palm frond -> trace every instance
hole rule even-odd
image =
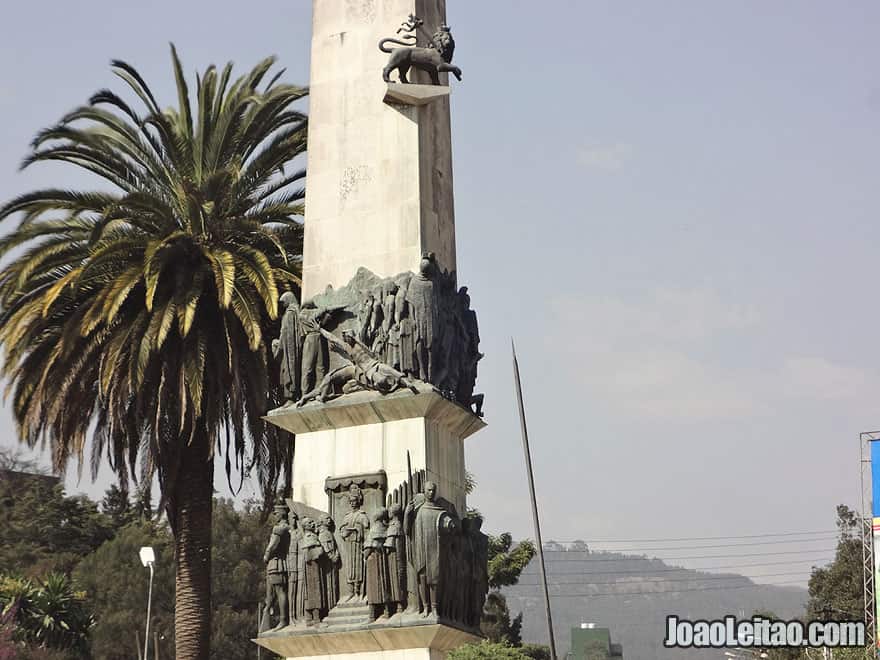
[[[237,77],[231,64],[206,69],[191,88],[175,47],[170,46],[177,106],[166,110],[136,68],[121,60],[111,62],[112,72],[126,84],[124,94],[102,88],[84,105],[64,114],[58,122],[37,133],[22,167],[39,162],[61,163],[96,176],[100,190],[51,188],[21,194],[0,206],[0,221],[8,220],[10,229],[0,242],[0,345],[3,349],[2,369],[16,422],[24,442],[47,444],[59,470],[74,458],[81,467],[89,445],[92,471],[105,459],[121,479],[157,473],[170,515],[180,502],[173,497],[184,451],[200,433],[208,434],[210,452],[225,430],[228,464],[257,469],[266,486],[274,483],[284,448],[277,433],[264,425],[261,417],[280,393],[263,339],[277,331],[278,293],[300,285],[304,169],[298,163],[307,148],[306,117],[296,106],[308,93],[305,88],[284,84],[270,57]]]

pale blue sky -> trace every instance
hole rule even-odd
[[[449,0],[448,14],[465,80],[453,84],[453,130],[459,275],[480,315],[484,353],[478,388],[486,392],[487,429],[467,441],[467,459],[480,484],[471,502],[485,512],[488,529],[531,535],[509,355],[509,337],[515,335],[520,354],[545,537],[563,540],[688,537],[833,530],[836,503],[859,504],[858,432],[880,427],[876,245],[880,244],[878,185],[880,97],[880,5],[872,0],[837,2],[794,1],[540,2]],[[111,57],[133,62],[169,105],[173,100],[167,42],[176,42],[189,72],[232,59],[243,69],[269,53],[277,54],[290,82],[307,83],[311,6],[307,1],[126,3],[92,0],[82,3],[16,3],[5,10],[0,73],[0,198],[42,185],[75,186],[84,182],[51,165],[20,174],[15,169],[34,133],[105,85],[121,89],[108,70]],[[798,545],[804,560],[830,557],[831,540]],[[97,485],[69,480],[69,488],[99,495],[111,478],[103,473]],[[7,412],[0,417],[4,445],[16,442]],[[759,553],[793,548],[779,545],[754,549]]]

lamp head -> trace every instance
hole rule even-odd
[[[150,566],[155,563],[155,555],[154,551],[152,547],[141,547],[139,553],[140,559],[144,567]]]

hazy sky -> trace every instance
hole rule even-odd
[[[465,81],[453,84],[452,100],[459,281],[468,285],[480,317],[484,353],[478,386],[486,395],[487,429],[467,440],[468,465],[480,483],[470,502],[483,511],[489,531],[511,530],[517,537],[532,535],[514,396],[509,341],[517,337],[545,538],[576,540],[730,536],[833,530],[836,503],[859,504],[858,432],[880,427],[877,262],[880,228],[877,176],[880,157],[880,5],[872,0],[837,2],[794,1],[540,2],[449,0],[448,15]],[[78,3],[15,3],[4,10],[6,29],[0,47],[0,198],[40,186],[78,186],[84,180],[52,165],[17,174],[30,137],[101,87],[124,88],[109,72],[109,59],[123,58],[137,66],[167,105],[175,102],[167,43],[174,40],[189,72],[232,59],[243,69],[269,53],[277,54],[290,82],[308,83],[310,2],[116,2],[91,0]],[[797,549],[803,562],[830,558],[833,541],[826,535],[811,542],[752,546],[758,555]],[[76,482],[75,469],[67,487],[99,496],[112,477]],[[744,562],[737,551],[711,548],[712,564]],[[7,411],[0,418],[4,446],[17,442]],[[597,545],[632,549],[636,543]],[[757,576],[769,569],[742,569]]]

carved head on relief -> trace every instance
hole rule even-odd
[[[359,509],[363,503],[363,494],[359,486],[352,484],[349,489],[349,503],[352,509],[355,510]]]
[[[424,253],[420,262],[419,270],[422,277],[429,278],[433,276],[435,272],[436,265],[435,252],[427,252]]]
[[[289,291],[282,294],[279,299],[279,303],[282,310],[290,310],[294,312],[297,312],[299,308],[298,301],[295,294]]]
[[[286,521],[288,516],[288,509],[287,505],[283,503],[279,503],[274,505],[274,514],[276,523],[280,523]]]
[[[332,518],[329,514],[324,514],[319,517],[318,525],[319,527],[333,533],[335,527],[334,522]]]

